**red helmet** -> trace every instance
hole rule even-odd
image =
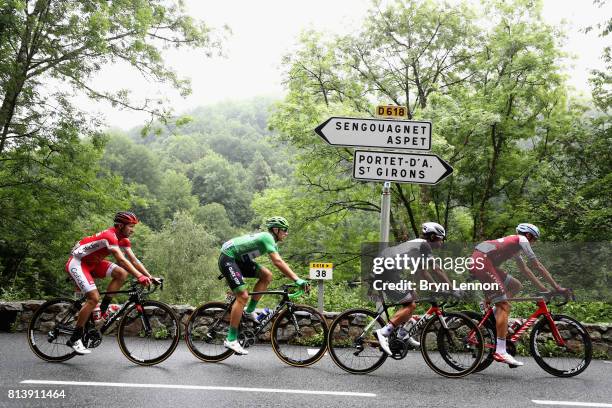
[[[139,222],[138,218],[137,217],[133,212],[121,211],[117,213],[116,214],[114,218],[114,223],[117,224],[138,224]]]

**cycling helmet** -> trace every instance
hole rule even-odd
[[[432,234],[439,238],[443,239],[446,237],[446,233],[444,227],[443,228],[440,224],[433,222],[425,222],[422,226],[422,231],[423,235],[427,235]]]
[[[117,224],[136,224],[140,223],[136,215],[132,212],[125,211],[121,211],[117,213],[116,214],[114,218],[114,223]]]
[[[533,235],[535,239],[539,239],[540,235],[540,233],[539,229],[535,225],[527,223],[520,223],[516,228],[516,232],[520,234],[529,233]]]
[[[275,216],[269,218],[265,220],[265,225],[268,229],[275,228],[279,228],[287,230],[289,228],[289,224],[285,218],[280,216]]]

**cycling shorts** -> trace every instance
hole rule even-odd
[[[259,276],[260,265],[255,262],[246,256],[241,259],[235,259],[226,255],[226,254],[221,253],[218,264],[220,271],[225,278],[231,290],[235,293],[239,292],[245,289],[246,285],[243,278],[252,278]]]
[[[97,288],[94,282],[94,277],[99,279],[111,276],[112,272],[117,266],[117,265],[109,261],[105,260],[93,264],[84,262],[71,256],[68,261],[65,268],[67,273],[72,277],[80,291],[84,294],[97,289]]]
[[[385,300],[388,303],[405,305],[409,304],[413,302],[417,299],[416,291],[412,290],[408,290],[404,291],[400,290],[391,290],[383,292]]]
[[[470,270],[471,276],[483,283],[494,283],[498,284],[499,289],[483,290],[486,298],[493,303],[503,302],[507,300],[507,292],[506,288],[512,279],[512,276],[501,269],[495,266],[487,255],[475,249],[471,257],[473,266]]]

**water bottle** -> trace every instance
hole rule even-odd
[[[409,337],[409,332],[411,328],[415,325],[418,320],[415,316],[412,316],[405,324],[398,329],[397,336],[400,339],[404,340]]]
[[[266,307],[262,312],[258,314],[257,318],[256,318],[258,322],[260,322],[266,318],[270,313],[270,309]]]
[[[96,321],[100,320],[101,316],[101,310],[99,304],[94,308],[94,309],[92,313],[92,317],[94,321]]]

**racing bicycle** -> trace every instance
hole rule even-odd
[[[271,323],[269,337],[275,354],[284,362],[290,365],[300,367],[312,365],[322,358],[326,350],[328,328],[324,316],[311,306],[294,304],[293,300],[304,294],[304,290],[293,284],[281,286],[278,290],[251,292],[250,295],[274,295],[282,298],[274,310],[257,323],[251,322],[244,318],[241,321],[238,339],[243,348],[252,347],[259,338],[268,339],[267,328]],[[185,339],[189,349],[200,360],[208,362],[219,362],[231,356],[235,352],[224,347],[223,343],[229,330],[230,313],[236,297],[230,293],[224,302],[211,302],[203,304],[192,313],[186,325]]]
[[[554,306],[563,306],[570,300],[576,300],[571,291],[566,293],[554,292],[541,292],[536,297],[508,298],[509,302],[517,302],[534,301],[538,309],[530,317],[523,322],[519,321],[511,328],[512,332],[508,334],[506,346],[508,353],[514,356],[519,351],[517,345],[523,334],[533,325],[529,341],[529,347],[531,354],[538,365],[548,373],[558,377],[573,377],[583,372],[590,364],[592,357],[592,344],[590,336],[585,328],[581,323],[569,316],[561,314],[552,314],[547,306],[554,297],[562,297],[564,301]],[[485,348],[485,356],[476,371],[484,370],[494,361],[493,357],[496,347],[496,322],[492,304],[486,302],[483,314],[471,311],[463,311],[478,323],[478,328],[483,333]],[[510,364],[511,369],[517,367]]]
[[[154,283],[146,289],[133,280],[129,289],[110,292],[101,292],[101,294],[127,294],[129,298],[115,314],[111,315],[98,330],[91,316],[84,328],[83,344],[88,348],[95,348],[101,344],[104,334],[112,330],[114,323],[118,322],[116,334],[120,350],[132,362],[145,366],[157,364],[167,359],[174,351],[179,341],[179,320],[171,308],[164,303],[146,298],[159,288],[163,290],[163,278],[158,278],[158,283]],[[78,314],[87,298],[83,295],[76,300],[65,298],[51,299],[40,306],[33,315],[27,331],[29,347],[39,358],[50,362],[62,362],[73,358],[77,353],[70,347],[65,344],[74,332]]]
[[[435,297],[416,300],[417,303],[428,302],[431,306],[407,331],[407,338],[415,335],[421,330],[420,342],[422,355],[427,365],[435,372],[445,377],[456,378],[466,376],[477,368],[483,356],[483,339],[474,322],[466,315],[456,312],[448,312],[444,310],[447,301],[438,302]],[[364,374],[374,371],[384,363],[388,356],[381,348],[376,336],[375,331],[385,326],[390,317],[389,309],[400,304],[386,304],[383,300],[377,311],[362,308],[350,309],[337,316],[331,324],[328,346],[333,361],[342,369],[353,374]],[[399,338],[396,330],[390,334],[389,347],[392,352],[391,359],[402,360],[412,347],[408,342]]]

